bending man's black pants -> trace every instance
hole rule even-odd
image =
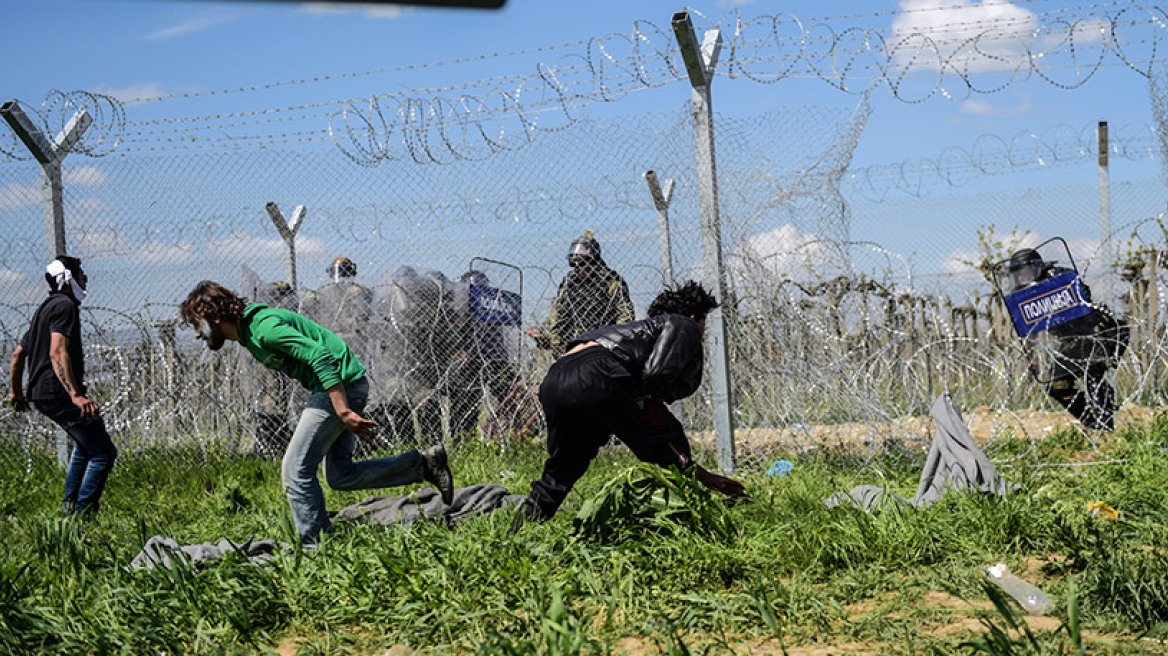
[[[539,390],[539,397],[548,426],[548,455],[541,478],[533,482],[530,497],[541,520],[554,515],[575,483],[581,478],[610,435],[615,435],[642,461],[664,466],[675,465],[686,467],[692,461],[689,442],[680,423],[662,402],[651,399],[638,399],[638,381],[606,348],[597,345],[560,358],[551,366]]]

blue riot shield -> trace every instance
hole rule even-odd
[[[519,294],[487,285],[477,284],[470,284],[470,314],[472,318],[483,322],[508,326],[520,326],[522,313],[522,302]]]
[[[1080,317],[1090,313],[1093,309],[1086,303],[1081,282],[1076,271],[1069,270],[1003,296],[1016,331],[1020,337],[1025,338]]]

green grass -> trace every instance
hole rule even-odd
[[[1059,435],[1002,473],[1022,488],[1010,496],[949,495],[928,509],[901,508],[869,514],[849,508],[826,508],[823,499],[858,482],[879,483],[907,497],[914,494],[920,465],[900,457],[877,458],[856,477],[856,458],[830,452],[795,461],[794,471],[778,479],[745,471],[751,498],[730,507],[676,473],[639,465],[622,449],[606,449],[555,519],[509,536],[510,512],[472,519],[451,529],[429,521],[406,527],[346,527],[311,554],[291,549],[259,567],[233,554],[205,568],[126,570],[147,539],[159,533],[183,543],[254,538],[293,539],[276,463],[176,451],[124,458],[109,482],[101,515],[90,523],[58,517],[63,475],[49,458],[0,453],[0,461],[28,464],[0,473],[0,653],[267,653],[296,639],[300,654],[380,654],[400,643],[428,653],[543,654],[727,654],[745,646],[775,654],[813,644],[841,645],[835,653],[1080,653],[1078,639],[1089,653],[1162,654],[1159,626],[1168,619],[1168,469],[1160,445],[1168,435],[1168,422],[1156,422],[1148,432],[1122,433],[1105,449],[1123,464],[1085,467],[1043,467],[1043,454],[1060,463],[1084,445],[1073,435]],[[502,449],[471,443],[451,450],[458,485],[498,481],[521,494],[542,468],[541,444]],[[982,566],[1003,561],[1055,598],[1061,625],[1024,631],[983,586]],[[1089,516],[1085,506],[1097,498],[1126,513],[1122,523]],[[329,507],[339,509],[366,496],[325,489]]]

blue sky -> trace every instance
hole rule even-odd
[[[1,0],[0,39],[9,58],[0,69],[0,96],[35,108],[50,90],[90,90],[127,100],[193,93],[193,100],[127,104],[127,118],[141,120],[166,116],[175,109],[203,115],[403,92],[429,85],[438,88],[491,75],[530,74],[533,53],[511,58],[480,58],[500,52],[528,51],[632,31],[638,20],[666,28],[671,15],[685,5],[657,0],[569,2],[542,0],[508,0],[504,9],[493,11],[394,6],[327,5],[318,3],[95,0]],[[1099,26],[1087,21],[1077,27],[1075,60],[1063,48],[1048,72],[1056,81],[994,70],[984,59],[966,62],[979,84],[994,93],[959,92],[951,99],[927,91],[935,85],[927,63],[903,61],[905,103],[880,85],[871,96],[872,115],[852,161],[856,169],[938,158],[946,147],[970,149],[993,133],[1008,140],[1023,129],[1042,133],[1059,124],[1080,129],[1108,119],[1114,134],[1142,133],[1152,121],[1146,80],[1108,52],[1095,67]],[[946,34],[958,40],[983,29],[977,22],[1007,19],[1026,28],[1027,16],[1070,4],[1055,2],[979,2],[975,0],[753,1],[714,0],[689,4],[698,25],[770,14],[790,13],[815,35],[857,26],[890,42],[912,33]],[[719,77],[714,86],[714,109],[729,116],[746,117],[789,106],[853,107],[859,99],[807,74],[775,84]],[[895,197],[875,208],[856,202],[856,238],[884,240],[894,231],[912,253],[929,249],[925,236],[947,230],[945,218],[907,197]],[[1098,176],[1092,160],[1077,164],[974,179],[955,193],[988,194],[1031,186],[1092,185]],[[633,92],[616,103],[593,103],[582,110],[600,120],[677,107],[689,94],[682,85]],[[1158,178],[1157,161],[1113,159],[1113,182]],[[1043,238],[1054,235],[1067,215],[1053,211],[1049,216],[1027,215],[1016,221]],[[1136,204],[1113,223],[1122,224],[1156,211],[1150,203]],[[1047,26],[1030,43],[1051,46],[1067,36]],[[951,244],[928,256],[934,262],[970,254]],[[973,246],[971,230],[966,224],[952,243]],[[986,50],[1007,60],[1018,53],[987,43]],[[1115,16],[1129,5],[1121,1],[1098,10]],[[208,91],[269,87],[262,92],[213,94]],[[1070,236],[1091,242],[1090,225]],[[420,65],[458,60],[467,62],[429,69]],[[571,46],[551,53],[580,52],[585,46]],[[1143,54],[1135,45],[1128,56],[1139,61]],[[320,77],[317,83],[281,84]],[[900,220],[890,224],[887,215],[897,212]],[[862,71],[848,82],[862,82]]]
[[[102,91],[123,99],[244,87],[321,76],[335,76],[406,65],[446,61],[575,42],[612,33],[629,33],[638,20],[666,27],[671,14],[686,5],[658,0],[572,2],[509,0],[501,11],[463,10],[385,5],[358,7],[323,3],[96,0],[0,0],[4,16],[0,33],[9,56],[0,73],[0,95],[36,105],[50,89]],[[1005,91],[950,100],[936,96],[918,104],[896,101],[883,89],[872,97],[876,108],[869,132],[857,154],[857,163],[885,163],[905,157],[934,157],[937,145],[970,142],[985,131],[1011,135],[1018,130],[1065,123],[1077,126],[1105,118],[1116,124],[1149,121],[1144,80],[1111,58],[1079,92],[1066,92],[1038,79],[1012,83]],[[690,4],[694,12],[716,22],[737,9],[744,18],[788,12],[809,26],[828,21],[838,30],[853,25],[883,31],[891,41],[905,9],[916,9],[915,30],[946,22],[945,11],[921,12],[921,6],[963,9],[986,7],[978,16],[1032,12],[1070,3],[1026,2],[1015,4],[969,0],[879,0],[826,2],[746,0],[719,0]],[[715,109],[743,116],[788,104],[840,105],[850,98],[822,82],[789,81],[771,87],[740,79],[716,82]],[[409,90],[416,79],[405,75],[362,76],[344,91],[367,95]],[[1058,83],[1078,84],[1079,73],[1063,70]],[[613,109],[618,112],[636,111],[636,103],[630,102]],[[603,116],[608,108],[592,107],[590,113]],[[219,108],[227,110],[235,98],[230,95]],[[1092,55],[1089,39],[1082,49]],[[896,111],[878,111],[891,104]],[[525,69],[490,73],[529,72]]]

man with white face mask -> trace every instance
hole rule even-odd
[[[91,516],[98,511],[104,486],[116,459],[117,450],[108,433],[97,404],[89,398],[84,381],[84,363],[79,306],[86,296],[88,279],[78,258],[62,255],[48,265],[45,276],[50,288],[50,295],[35,312],[30,327],[13,353],[10,371],[10,403],[17,412],[27,410],[30,403],[64,430],[73,441],[74,447],[65,482],[64,509],[67,514]],[[26,367],[28,375],[27,395],[21,386]]]

